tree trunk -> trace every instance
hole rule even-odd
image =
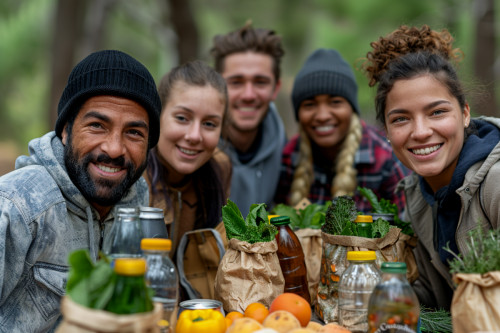
[[[474,59],[474,64],[475,76],[484,87],[484,95],[475,102],[473,112],[477,114],[491,116],[497,115],[497,106],[495,92],[495,75],[494,71],[495,55],[495,27],[494,0],[475,0],[476,26],[476,41]]]
[[[177,45],[178,63],[181,64],[198,58],[199,54],[199,36],[197,28],[190,5],[190,0],[168,0],[170,8],[170,20],[177,37]]]
[[[82,31],[85,8],[85,0],[58,0],[56,8],[55,23],[53,29],[53,39],[51,53],[52,57],[51,70],[51,83],[49,107],[48,113],[49,115],[49,128],[53,129],[57,118],[57,108],[60,97],[67,81],[68,76],[74,64],[75,51]]]

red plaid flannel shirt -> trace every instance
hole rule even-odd
[[[363,130],[361,143],[355,157],[355,164],[357,171],[357,178],[358,186],[369,188],[380,198],[389,200],[397,205],[401,214],[404,208],[405,202],[403,193],[396,194],[394,191],[398,182],[410,173],[394,155],[390,145],[381,131],[374,127],[362,122]],[[283,151],[280,179],[274,202],[288,204],[291,184],[294,172],[298,162],[299,150],[299,137],[297,134],[288,142]],[[334,170],[326,170],[314,164],[314,179],[309,192],[308,199],[313,203],[322,204],[332,199],[331,192],[331,183],[335,174]],[[371,211],[371,204],[357,192],[352,196],[356,203],[358,210],[367,213]]]

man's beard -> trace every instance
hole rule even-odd
[[[69,176],[72,181],[77,187],[85,198],[91,203],[95,203],[100,206],[107,207],[113,206],[117,203],[126,195],[130,188],[141,176],[147,165],[147,159],[136,169],[130,160],[126,162],[123,156],[113,159],[106,154],[102,153],[97,156],[91,153],[84,156],[80,156],[73,149],[71,135],[70,135],[64,149],[64,156],[66,168]],[[89,173],[88,167],[91,162],[98,163],[104,163],[118,167],[125,167],[127,171],[124,181],[113,181],[105,179],[100,179],[94,180]]]

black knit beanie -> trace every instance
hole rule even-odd
[[[357,92],[358,88],[353,71],[349,65],[336,50],[326,49],[318,49],[308,57],[303,67],[296,76],[292,92],[292,101],[297,121],[298,119],[298,113],[301,102],[312,97],[323,94],[327,94],[346,98],[351,105],[354,111],[359,115],[359,108],[357,98]]]
[[[58,116],[55,127],[56,135],[60,138],[64,127],[71,113],[78,112],[82,104],[88,99],[94,96],[105,95],[117,96],[133,100],[143,106],[149,115],[149,148],[157,144],[159,136],[161,104],[154,79],[144,65],[130,56],[120,51],[112,50],[105,50],[92,53],[75,66],[71,73],[58,105]]]

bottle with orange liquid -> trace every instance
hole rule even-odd
[[[280,216],[271,218],[271,223],[278,228],[278,233],[276,236],[276,240],[278,244],[278,250],[277,252],[280,264],[285,281],[284,292],[294,293],[301,296],[309,302],[311,302],[307,278],[307,269],[305,263],[304,254],[299,239],[290,227],[290,218],[287,216]]]

